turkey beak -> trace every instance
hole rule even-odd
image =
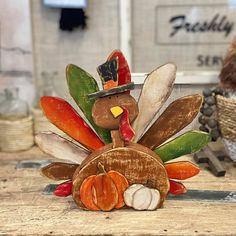
[[[123,109],[119,106],[115,106],[111,108],[110,109],[110,110],[114,118],[116,118],[122,114],[123,113]]]

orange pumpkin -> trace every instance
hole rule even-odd
[[[80,188],[80,196],[81,200],[86,207],[87,209],[92,210],[100,210],[95,204],[93,200],[93,191],[92,187],[94,182],[94,179],[95,175],[91,175],[93,176],[90,176],[84,180]]]
[[[129,186],[127,179],[120,173],[116,171],[112,170],[108,172],[106,172],[103,166],[99,162],[98,168],[102,173],[95,175],[90,176],[84,180],[80,188],[80,198],[82,202],[87,209],[96,211],[99,210],[105,211],[109,211],[115,208],[117,209],[121,208],[125,205],[123,196],[124,192]]]

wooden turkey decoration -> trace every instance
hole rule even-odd
[[[79,208],[96,211],[110,211],[114,209],[126,208],[130,207],[137,210],[154,210],[161,207],[168,193],[173,194],[182,194],[186,192],[186,187],[177,180],[184,180],[196,175],[199,171],[198,167],[188,161],[174,162],[167,162],[183,155],[194,153],[199,150],[211,140],[209,134],[199,131],[189,131],[176,138],[166,142],[170,138],[190,123],[197,115],[202,103],[202,96],[197,94],[183,97],[176,100],[169,105],[159,117],[157,114],[172,91],[176,74],[176,65],[168,63],[150,72],[146,79],[138,103],[130,94],[130,90],[134,89],[134,84],[131,80],[131,74],[127,63],[121,51],[116,50],[111,53],[106,62],[97,68],[103,84],[103,90],[99,90],[96,80],[89,73],[74,65],[68,65],[66,69],[66,76],[69,89],[71,95],[86,118],[86,122],[69,103],[61,98],[46,96],[42,97],[40,101],[42,109],[46,117],[56,126],[76,141],[72,142],[54,133],[41,133],[36,136],[36,142],[43,151],[57,158],[65,160],[64,162],[54,162],[43,168],[41,173],[53,180],[67,180],[58,185],[54,193],[55,195],[65,197],[71,195]]]

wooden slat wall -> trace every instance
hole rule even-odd
[[[65,66],[69,63],[75,63],[90,72],[100,82],[99,76],[97,75],[96,66],[103,62],[111,51],[115,48],[119,48],[120,44],[119,39],[120,28],[119,21],[119,12],[120,8],[118,0],[112,1],[107,1],[103,0],[98,2],[94,0],[89,0],[86,12],[88,16],[88,29],[84,31],[78,30],[71,32],[63,32],[58,29],[58,23],[60,15],[60,9],[49,8],[44,6],[42,1],[30,1],[32,22],[31,23],[29,17],[29,2],[24,0],[20,13],[16,4],[12,5],[11,1],[2,0],[1,4],[5,10],[0,13],[2,21],[6,22],[13,26],[8,28],[17,33],[13,25],[20,27],[21,31],[24,35],[23,39],[25,45],[27,41],[30,48],[23,48],[30,54],[6,56],[1,58],[2,67],[2,71],[9,71],[0,74],[0,92],[4,87],[11,86],[15,86],[20,87],[20,94],[22,98],[33,104],[34,96],[34,86],[31,73],[32,61],[31,49],[30,24],[32,23],[34,63],[34,81],[39,89],[42,80],[41,75],[42,72],[52,73],[57,72],[57,74],[54,78],[54,84],[58,95],[70,99],[67,90],[65,79]],[[150,71],[162,62],[150,57],[146,54],[153,53],[153,50],[148,50],[150,47],[155,49],[152,44],[152,25],[147,25],[149,18],[145,17],[145,23],[141,22],[141,13],[155,6],[156,3],[162,3],[164,2],[151,0],[146,4],[142,1],[132,1],[133,21],[132,37],[133,55],[133,71],[148,72]],[[182,95],[200,92],[206,86],[200,85],[176,85],[172,95],[172,100]],[[16,17],[25,17],[23,21],[16,21],[10,17],[11,7],[17,11]],[[141,85],[137,85],[133,95],[137,98],[140,92]],[[18,34],[13,37],[18,36],[18,41],[22,42],[22,34]],[[1,43],[12,42],[6,39],[10,37],[4,37]],[[22,72],[16,75],[10,71],[21,70]],[[138,28],[139,30],[142,34],[137,34]],[[143,36],[146,32],[145,42]],[[18,1],[20,5],[22,1]],[[9,10],[5,7],[8,6]]]
[[[90,0],[85,11],[88,18],[88,27],[85,31],[76,29],[72,32],[63,31],[59,30],[60,9],[45,7],[41,1],[31,1],[34,49],[36,84],[40,86],[41,76],[42,72],[52,73],[57,72],[58,74],[54,80],[56,91],[62,96],[68,96],[65,80],[65,68],[67,64],[72,63],[80,66],[90,73],[98,78],[96,67],[104,61],[111,51],[119,46],[119,9],[118,0],[110,1],[102,0],[100,1]]]
[[[4,88],[19,88],[19,94],[20,98],[26,101],[31,105],[33,104],[34,100],[34,86],[32,76],[32,52],[31,29],[31,22],[30,13],[29,0],[1,0],[0,3],[0,94],[3,93]]]

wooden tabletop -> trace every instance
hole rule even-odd
[[[225,235],[236,235],[236,203],[211,202],[203,201],[181,201],[167,200],[162,208],[155,211],[148,211],[120,210],[109,212],[88,212],[77,209],[71,197],[61,198],[42,194],[44,187],[53,182],[41,176],[39,169],[31,168],[16,169],[17,162],[20,160],[41,160],[51,159],[34,147],[30,150],[25,152],[9,154],[10,153],[0,153],[0,235]],[[184,182],[188,189],[213,190],[223,190],[236,191],[236,168],[232,161],[226,160],[223,164],[227,170],[226,177],[216,177],[211,174],[204,165],[200,165],[202,170],[199,175]],[[191,156],[186,156],[181,159],[193,160]]]

